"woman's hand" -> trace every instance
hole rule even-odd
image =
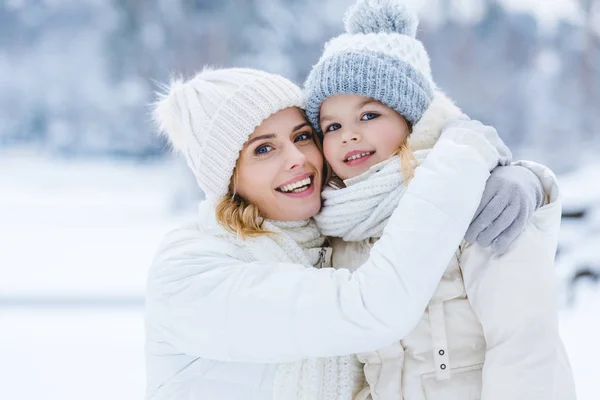
[[[533,172],[523,166],[499,166],[493,170],[488,180],[479,206],[474,218],[465,235],[465,239],[469,242],[479,244],[485,247],[491,246],[497,254],[503,254],[514,240],[520,235],[531,218],[535,210],[543,205],[545,197],[541,182]]]

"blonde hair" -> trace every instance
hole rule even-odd
[[[414,176],[414,169],[418,164],[415,155],[407,141],[405,141],[403,145],[393,153],[392,153],[391,157],[395,156],[399,156],[401,166],[401,170],[403,175],[405,186],[411,181]]]
[[[218,223],[231,232],[239,236],[243,239],[247,237],[256,237],[265,234],[274,234],[263,227],[264,218],[259,210],[258,206],[248,201],[236,193],[239,164],[236,164],[227,194],[217,202],[215,214]],[[323,159],[322,184],[322,188],[328,183],[332,175],[332,170],[325,159],[321,142],[313,129],[313,139]],[[301,111],[304,116],[304,110]]]
[[[263,224],[264,219],[256,205],[246,200],[236,193],[237,171],[238,168],[236,164],[228,190],[228,193],[217,203],[215,212],[217,221],[226,229],[244,239],[247,237],[255,237],[264,234],[273,233],[264,229]]]

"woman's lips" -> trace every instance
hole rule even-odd
[[[305,174],[292,179],[284,184],[277,188],[276,187],[276,191],[287,196],[297,198],[301,198],[306,197],[310,195],[315,192],[314,183],[314,174]]]

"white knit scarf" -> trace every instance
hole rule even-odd
[[[300,263],[306,266],[311,266],[318,267],[329,266],[329,262],[325,258],[326,254],[321,250],[327,250],[324,246],[325,242],[325,238],[320,232],[313,218],[299,221],[285,221],[265,220],[263,223],[263,228],[276,234],[263,235],[250,240],[260,243],[266,247],[258,246],[252,246],[251,253],[253,249],[259,250],[268,254],[275,254],[280,261],[289,262]]]
[[[321,211],[315,218],[319,229],[324,235],[341,238],[345,241],[351,242],[380,237],[388,220],[404,193],[406,187],[403,176],[399,157],[395,156],[371,167],[362,174],[344,181],[346,187],[342,188],[329,187],[322,192],[323,204]],[[423,162],[430,150],[422,150],[413,152],[418,164]]]
[[[274,400],[328,400],[351,399],[355,393],[364,386],[364,376],[361,365],[354,354],[339,357],[306,359],[291,363],[280,364],[275,375],[273,394]],[[218,235],[233,241],[246,250],[258,261],[274,261],[298,263],[308,267],[331,267],[331,248],[325,246],[325,237],[320,233],[314,219],[288,222],[269,220],[263,221],[263,228],[275,234],[267,234],[243,240],[221,228],[217,228]],[[210,225],[216,226],[214,219]]]
[[[277,400],[304,400],[321,399],[326,400],[351,399],[357,388],[361,386],[363,380],[361,367],[354,355],[336,357],[312,359],[306,359],[292,363],[280,364],[275,375],[273,398]],[[264,235],[256,239],[260,242],[260,246],[254,248],[261,251],[276,254],[290,262],[301,263],[308,267],[330,267],[331,250],[322,251],[325,239],[320,233],[314,220],[310,220],[286,222],[267,220],[263,223],[263,227],[270,231],[278,233],[277,235]]]

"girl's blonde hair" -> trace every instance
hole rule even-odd
[[[236,164],[227,194],[217,203],[215,212],[218,223],[231,232],[232,232],[244,239],[247,237],[256,237],[265,234],[271,234],[274,233],[263,228],[264,218],[259,210],[258,206],[248,201],[236,193],[238,174],[238,168],[239,164]],[[322,189],[328,183],[332,176],[332,172],[331,168],[325,159],[321,142],[317,137],[316,132],[313,131],[313,139],[323,158],[322,185]]]
[[[414,154],[407,141],[405,141],[403,145],[390,156],[398,155],[400,159],[401,167],[405,185],[407,185],[414,176],[414,169],[418,164]]]

